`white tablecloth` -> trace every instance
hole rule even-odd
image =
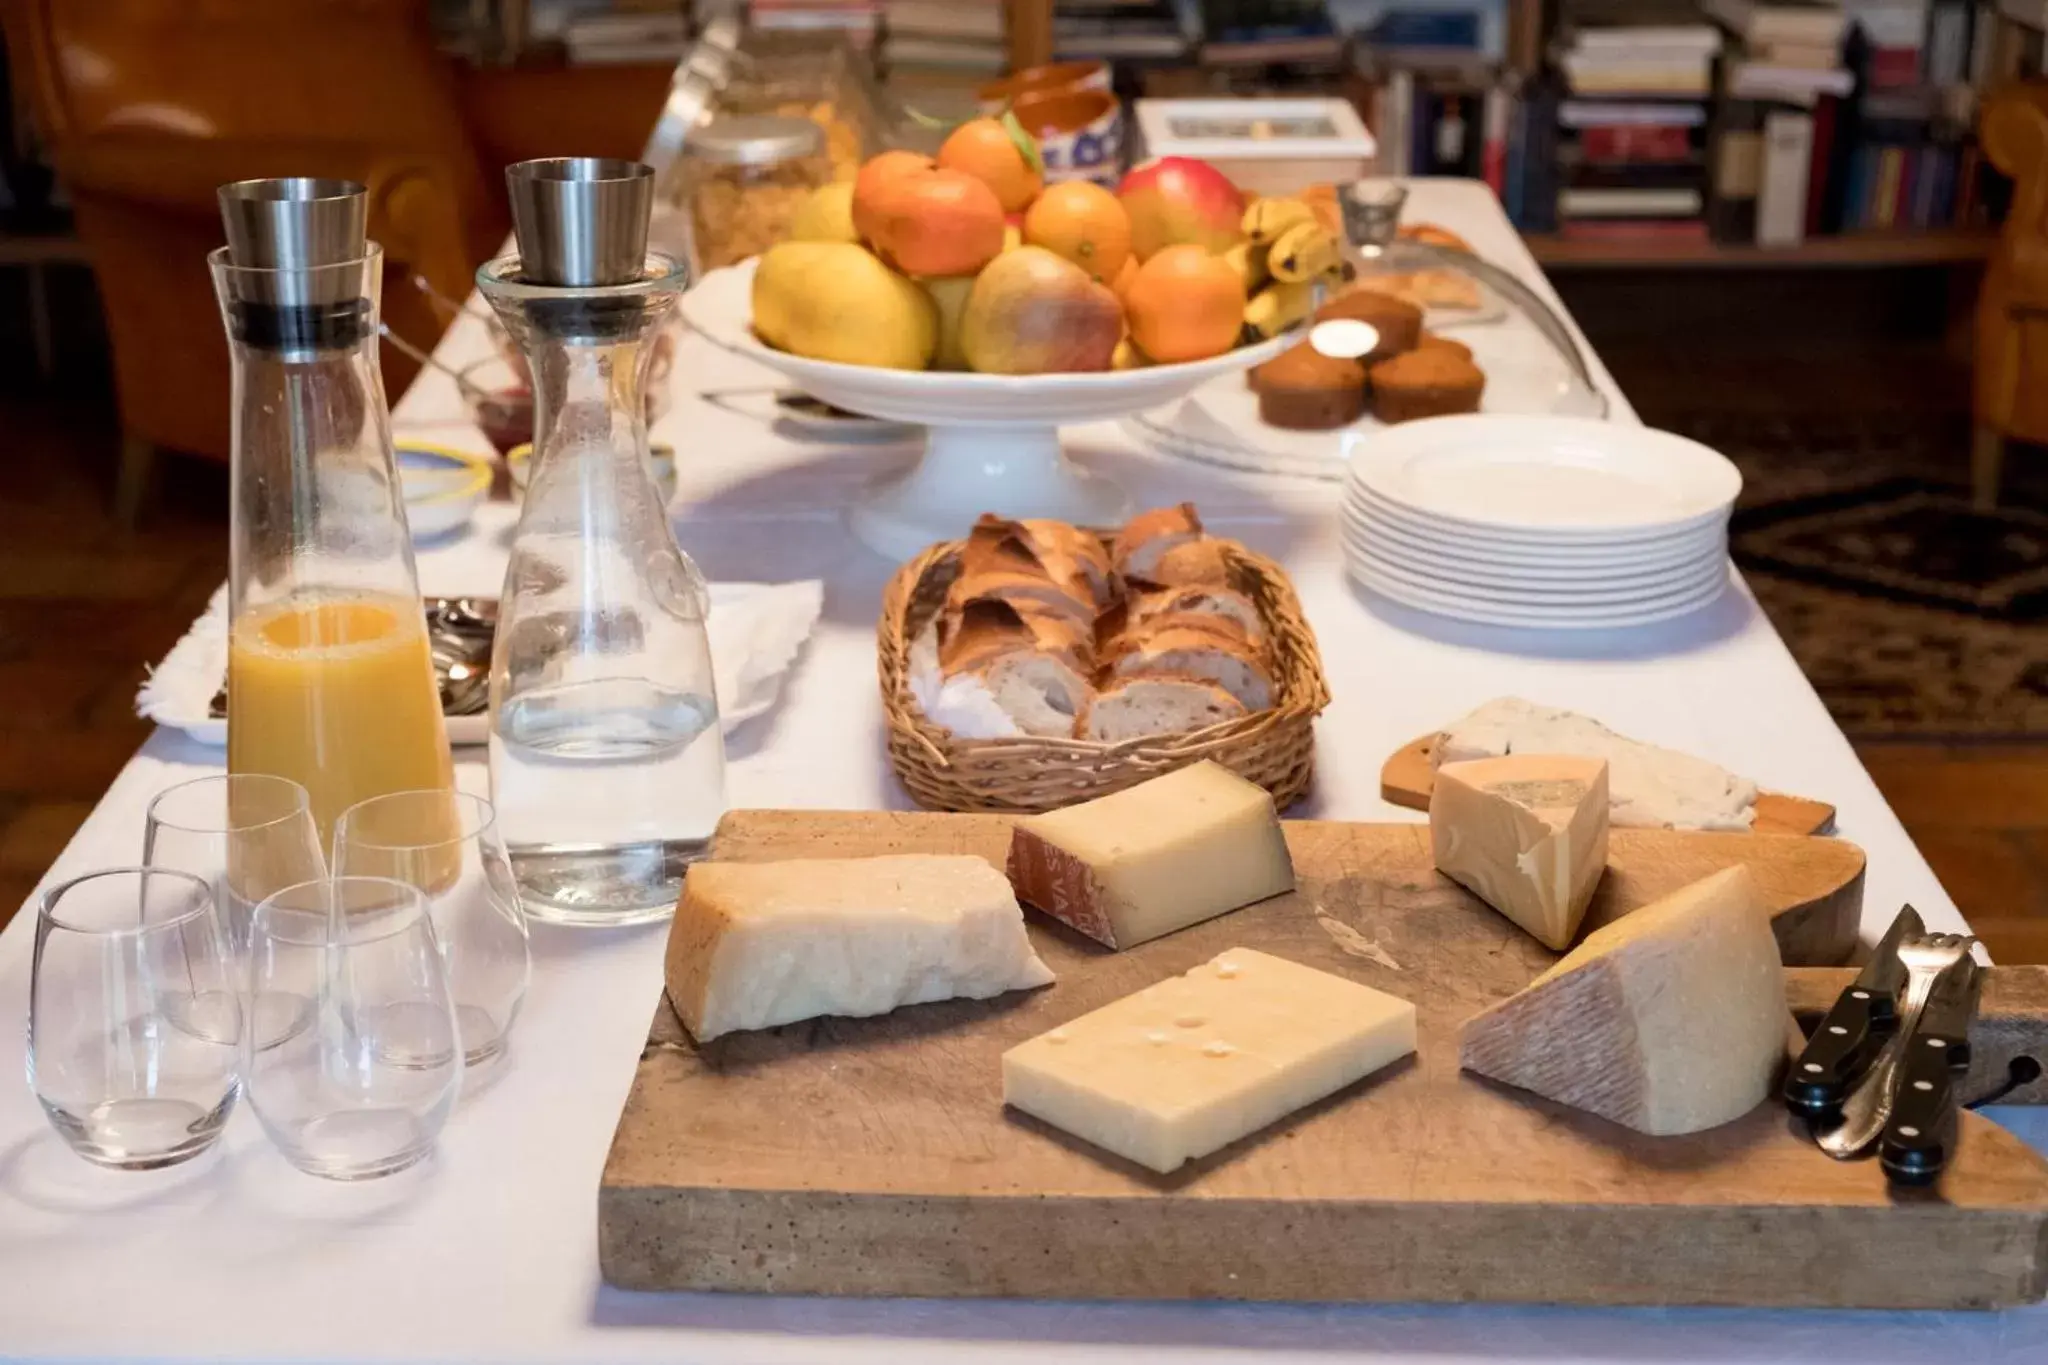
[[[596,1183],[658,991],[662,927],[618,932],[537,931],[535,981],[506,1067],[467,1093],[432,1163],[379,1183],[337,1186],[294,1173],[240,1114],[217,1152],[185,1168],[140,1176],[101,1172],[68,1155],[23,1084],[0,1085],[0,1355],[28,1359],[815,1362],[1237,1360],[1732,1362],[2048,1361],[2048,1310],[1996,1315],[1032,1303],[809,1300],[618,1293],[600,1285],[595,1248]],[[1212,522],[1287,564],[1321,642],[1335,700],[1318,725],[1318,789],[1298,814],[1355,819],[1418,819],[1379,800],[1376,773],[1390,750],[1487,698],[1508,691],[1594,713],[1624,732],[1709,756],[1774,788],[1834,801],[1843,833],[1869,851],[1865,933],[1909,899],[1937,926],[1961,920],[1772,629],[1744,593],[1671,630],[1568,648],[1371,608],[1343,584],[1328,487],[1236,476],[1141,456],[1106,425],[1069,431],[1069,448],[1159,501],[1193,498]],[[849,492],[904,452],[804,444],[688,396],[656,431],[679,448],[678,534],[713,579],[826,579],[826,614],[780,705],[731,741],[730,798],[747,806],[906,807],[880,746],[872,627],[888,566],[854,545],[840,520]],[[51,875],[135,859],[148,796],[174,780],[218,766],[220,753],[159,733],[117,780]],[[1473,182],[1417,182],[1410,216],[1450,224],[1489,258],[1541,278],[1488,192]],[[495,592],[509,518],[500,510],[463,541],[421,553],[424,590]],[[449,382],[428,372],[394,409],[399,434],[484,448]],[[0,938],[0,1018],[25,1018],[34,915],[20,914]],[[676,372],[686,390],[772,384],[772,378],[697,344],[685,349]],[[443,356],[466,359],[486,345],[480,323],[464,322],[442,342]],[[2048,1149],[2048,1114],[2007,1109],[1996,1116]],[[482,786],[478,751],[463,752],[463,782]],[[1634,420],[1602,370],[1620,420]]]

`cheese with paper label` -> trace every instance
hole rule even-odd
[[[1273,799],[1266,790],[1206,760],[1106,797],[1020,820],[1014,829],[1006,869],[1020,899],[1111,948],[1126,948],[1294,888],[1293,870]]]
[[[1003,875],[984,859],[969,856],[906,855],[752,863],[702,862],[690,867],[668,940],[665,971],[668,996],[693,1037],[702,1043],[736,1030],[765,1028],[823,1015],[871,1016],[906,1005],[959,997],[980,998],[1050,983],[1054,976],[1031,948],[1020,908]]]
[[[1004,1099],[1009,1105],[1122,1157],[1164,1174],[1250,1134],[1416,1050],[1416,1010],[1409,1002],[1346,979],[1242,947],[1024,1042],[1002,1055]]]
[[[1712,874],[1598,929],[1527,987],[1465,1023],[1461,1036],[1462,1067],[1652,1135],[1685,1134],[1730,1122],[1765,1101],[1784,1056],[1788,1020],[1782,963],[1767,909],[1748,867],[1741,864]]]
[[[1429,812],[1435,866],[1553,950],[1567,948],[1576,933],[1606,865],[1609,820],[1608,767],[1604,759],[1553,755],[1514,755],[1444,765],[1436,771]]]

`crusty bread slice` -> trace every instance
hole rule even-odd
[[[1075,593],[1052,579],[1030,570],[1012,569],[986,569],[977,573],[963,573],[949,588],[945,603],[946,614],[957,615],[975,601],[993,601],[1006,603],[1020,610],[1058,615],[1091,632],[1097,611],[1091,598]]]
[[[1202,626],[1178,625],[1149,631],[1129,640],[1109,662],[1110,677],[1177,676],[1199,678],[1224,688],[1251,712],[1270,708],[1275,684],[1259,655],[1244,642],[1206,624]]]
[[[1109,552],[1098,535],[1063,522],[1045,519],[1034,519],[1015,522],[1028,546],[1044,561],[1070,562],[1078,566],[1086,580],[1098,609],[1106,607],[1115,595],[1113,568]]]
[[[1210,538],[1202,538],[1175,545],[1157,557],[1151,566],[1147,582],[1156,587],[1227,586],[1230,582],[1230,570],[1225,548],[1227,541]]]
[[[1189,677],[1151,676],[1113,680],[1097,693],[1081,717],[1079,733],[1085,739],[1111,743],[1153,735],[1189,732],[1243,716],[1247,711],[1242,702],[1222,688],[1203,680]]]
[[[1145,584],[1157,583],[1152,571],[1161,556],[1176,546],[1200,539],[1204,533],[1193,503],[1181,503],[1176,506],[1149,510],[1130,519],[1118,534],[1112,547],[1112,556],[1116,569],[1129,580]]]
[[[1003,655],[1023,651],[1044,653],[1057,658],[1078,673],[1091,672],[1095,661],[1095,641],[1091,628],[1058,613],[1046,611],[1029,603],[1016,603],[994,598],[979,598],[964,604],[959,611],[942,614],[938,623],[938,655],[941,672],[947,676],[971,670]]]
[[[1092,612],[1106,603],[1108,591],[1107,557],[1099,542],[1055,522],[1020,523],[984,514],[975,524],[961,552],[961,579],[977,579],[995,575],[1026,575],[1043,578]],[[1084,561],[1076,547],[1084,540],[1091,542],[1097,559],[1102,561],[1100,576]],[[1059,526],[1069,534],[1063,538],[1044,528]]]
[[[1265,628],[1256,605],[1246,594],[1222,585],[1205,584],[1161,589],[1130,596],[1126,610],[1126,626],[1148,626],[1164,618],[1194,615],[1211,616],[1233,622],[1254,645],[1263,645]]]
[[[1078,720],[1091,706],[1095,692],[1083,674],[1056,655],[1021,650],[996,657],[974,669],[999,705],[1026,734],[1043,737],[1074,737]]]

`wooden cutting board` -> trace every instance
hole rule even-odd
[[[2048,1263],[2048,1164],[2001,1128],[1964,1113],[1957,1157],[1937,1191],[1894,1196],[1874,1162],[1834,1163],[1801,1137],[1775,1104],[1702,1135],[1653,1139],[1459,1072],[1455,1037],[1462,1020],[1528,982],[1553,956],[1432,869],[1424,826],[1289,822],[1297,891],[1117,954],[1032,914],[1031,935],[1059,980],[1041,991],[913,1007],[871,1020],[825,1019],[694,1045],[663,1003],[601,1178],[600,1249],[604,1278],[625,1288],[863,1295],[1295,1300],[1413,1300],[1987,1308],[2042,1298]],[[1002,1107],[998,1058],[1007,1047],[1235,946],[1251,946],[1390,991],[1419,1005],[1419,1055],[1164,1178]],[[1610,918],[1719,867],[1745,860],[1755,869],[1795,948],[1842,952],[1819,925],[1854,925],[1864,859],[1850,844],[1785,836],[1617,830],[1595,917]],[[1010,820],[986,815],[739,812],[720,827],[719,856],[744,860],[928,851],[1005,857]]]
[[[1435,771],[1431,756],[1440,735],[1434,734],[1416,740],[1393,753],[1382,767],[1381,798],[1393,804],[1417,810],[1428,811]],[[1775,792],[1759,792],[1756,801],[1752,833],[1807,835],[1832,833],[1837,812],[1831,804]]]

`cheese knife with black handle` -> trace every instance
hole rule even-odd
[[[1892,1108],[1879,1145],[1879,1160],[1890,1181],[1896,1185],[1923,1186],[1934,1182],[1953,1153],[1958,1119],[1954,1082],[1969,1068],[1968,1030],[1977,1008],[1982,972],[1968,955],[1946,972],[1934,988],[1900,1064]]]
[[[1896,951],[1902,941],[1925,933],[1920,915],[1909,905],[1901,909],[1856,980],[1838,997],[1787,1074],[1783,1099],[1794,1114],[1822,1120],[1838,1112],[1855,1082],[1873,1062],[1897,1025],[1898,997],[1907,975]]]

